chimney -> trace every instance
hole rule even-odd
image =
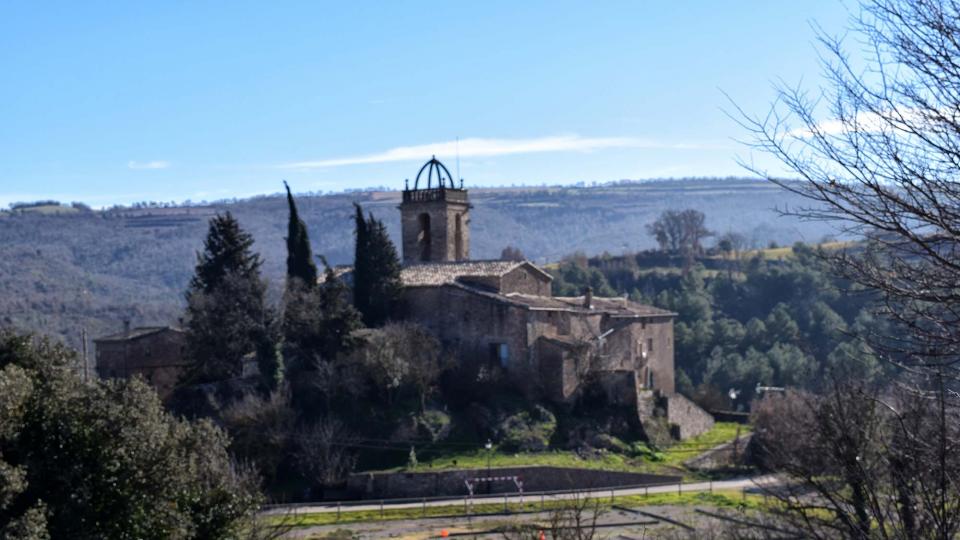
[[[583,307],[587,309],[592,309],[593,292],[592,287],[587,286],[584,290],[584,302]]]
[[[130,334],[131,327],[131,323],[130,319],[124,319],[123,323],[124,329],[124,335],[127,336]]]

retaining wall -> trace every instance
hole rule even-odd
[[[352,497],[368,499],[385,499],[414,497],[461,496],[469,494],[465,483],[468,479],[488,477],[488,469],[471,469],[432,472],[394,473],[359,473],[351,475],[348,480],[348,491]],[[495,468],[489,471],[489,477],[502,477],[518,476],[522,479],[524,492],[598,489],[651,484],[663,484],[679,482],[681,477],[673,476],[587,469],[533,466],[529,467]],[[474,494],[501,493],[517,493],[517,488],[513,481],[480,482],[474,489]]]

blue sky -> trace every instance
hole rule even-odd
[[[297,192],[380,186],[399,188],[433,152],[455,169],[454,141],[460,137],[460,169],[467,186],[585,182],[664,177],[743,175],[735,158],[751,156],[735,139],[746,136],[725,114],[725,91],[750,112],[763,112],[774,96],[773,82],[816,81],[820,76],[811,21],[834,33],[843,30],[854,5],[836,0],[746,2],[513,2],[8,2],[0,4],[0,203],[45,198],[83,201],[96,206],[145,200],[208,200],[280,191],[286,178]]]

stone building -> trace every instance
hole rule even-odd
[[[186,366],[184,360],[185,338],[182,330],[170,327],[138,327],[131,329],[127,322],[123,332],[94,339],[97,374],[102,378],[127,378],[137,375],[141,376],[156,389],[161,399],[165,398],[175,387],[182,371]]]
[[[557,403],[571,403],[592,382],[604,390],[609,403],[636,408],[640,424],[652,417],[657,409],[664,412],[677,437],[686,438],[710,428],[713,419],[675,391],[673,325],[675,313],[623,299],[595,297],[589,290],[579,297],[556,297],[551,294],[552,276],[529,261],[469,260],[469,196],[462,184],[455,184],[448,170],[434,157],[421,168],[412,188],[406,185],[401,201],[403,268],[400,275],[404,287],[401,317],[429,328],[460,361],[504,373],[530,396],[544,396]]]

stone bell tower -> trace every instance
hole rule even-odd
[[[404,264],[469,260],[469,211],[471,207],[468,200],[467,190],[463,189],[462,179],[458,188],[447,168],[434,157],[419,170],[412,190],[407,180],[400,207],[402,227],[402,247]]]

